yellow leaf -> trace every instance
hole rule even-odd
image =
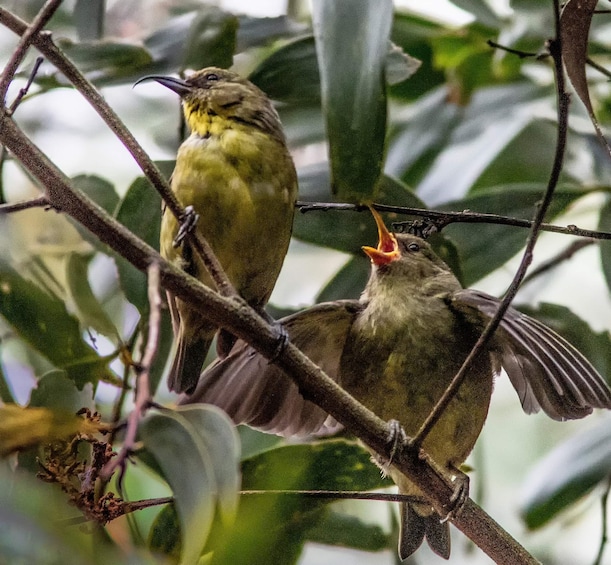
[[[98,432],[105,426],[64,411],[53,410],[46,408],[26,408],[13,404],[8,404],[0,408],[0,457],[6,456],[15,451],[75,435],[79,433],[90,434]]]

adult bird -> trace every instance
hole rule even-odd
[[[170,186],[182,205],[190,208],[199,217],[196,228],[208,242],[236,290],[255,309],[263,311],[278,277],[290,240],[297,189],[297,176],[278,115],[269,98],[251,82],[228,70],[211,67],[193,73],[185,80],[167,76],[151,75],[140,80],[154,80],[180,95],[185,119],[191,134],[179,148]],[[203,363],[218,328],[187,302],[168,295],[172,320],[177,343],[175,356],[168,377],[168,387],[175,392],[192,391],[197,384]],[[163,213],[159,248],[163,257],[176,264],[208,286],[215,286],[200,258],[186,240],[178,246],[176,239],[181,224],[167,209]],[[235,340],[225,332],[220,332],[217,349],[220,355],[227,354]]]
[[[371,275],[360,300],[342,300],[319,304],[281,320],[292,342],[357,399],[383,419],[398,420],[408,436],[414,436],[452,380],[500,302],[482,291],[463,289],[447,265],[436,255],[428,243],[417,236],[390,233],[375,213],[379,234],[378,248],[363,247],[372,264]],[[424,450],[447,473],[455,476],[475,444],[487,416],[494,377],[504,368],[519,396],[523,408],[528,414],[542,410],[555,420],[582,418],[596,408],[611,408],[611,391],[596,370],[571,344],[539,322],[510,307],[484,353],[476,358],[457,392],[421,446]],[[207,402],[221,406],[235,421],[285,436],[301,436],[325,432],[335,421],[322,410],[302,397],[292,380],[243,341],[238,341],[225,359],[217,361],[205,371],[193,395],[182,399],[182,403]],[[399,555],[404,560],[426,539],[434,552],[447,559],[450,554],[449,526],[426,501],[426,495],[391,464],[387,470],[401,492],[423,501],[403,503]]]

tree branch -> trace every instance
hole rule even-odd
[[[465,211],[461,212],[451,211],[444,211],[416,208],[378,204],[373,204],[374,208],[379,211],[405,215],[410,215],[432,219],[439,230],[453,223],[485,223],[511,226],[532,229],[533,221],[494,214]],[[564,227],[546,223],[542,223],[539,230],[549,232],[604,240],[611,239],[611,232],[582,229],[572,224]],[[303,213],[314,211],[327,211],[331,210],[364,212],[368,210],[367,206],[347,203],[315,202],[298,201],[295,206]],[[409,222],[394,222],[393,226],[405,226]]]
[[[531,270],[527,276],[523,279],[521,287],[532,281],[535,278],[558,266],[563,262],[570,259],[579,251],[597,242],[593,239],[580,239],[573,242],[568,246],[557,254],[541,264],[536,268]]]
[[[118,467],[123,467],[125,463],[135,446],[139,421],[145,413],[151,402],[149,379],[150,369],[157,353],[160,331],[161,318],[160,273],[159,264],[153,261],[147,269],[148,279],[148,295],[150,310],[147,342],[141,362],[136,368],[137,377],[136,382],[136,388],[135,405],[128,418],[125,439],[118,456],[108,462],[101,471],[99,476],[102,482],[106,483]]]
[[[49,207],[50,204],[46,196],[41,196],[28,200],[14,203],[0,204],[0,215],[12,213],[20,211],[27,209],[38,207]]]
[[[0,140],[46,190],[50,203],[72,217],[140,270],[145,271],[153,263],[158,263],[161,285],[176,296],[188,302],[214,323],[227,329],[237,337],[244,340],[295,380],[302,394],[325,410],[372,449],[387,459],[390,455],[388,442],[389,430],[388,425],[349,395],[298,349],[289,342],[279,355],[277,332],[252,309],[241,301],[221,296],[175,266],[162,259],[154,249],[140,240],[97,205],[80,192],[72,190],[70,182],[23,133],[2,108],[0,112]],[[499,564],[520,565],[538,563],[526,551],[473,501],[468,500],[459,515],[452,518],[453,523]],[[393,455],[393,464],[409,477],[417,486],[430,495],[432,505],[443,516],[451,506],[452,486],[412,450],[401,449]]]
[[[570,98],[565,88],[560,28],[560,10],[558,0],[554,0],[555,39],[549,40],[549,49],[554,65],[556,79],[558,127],[554,159],[546,190],[533,220],[531,230],[527,239],[521,262],[496,312],[478,339],[475,345],[463,363],[458,372],[417,433],[411,441],[414,445],[419,447],[441,417],[463,382],[469,369],[477,357],[482,354],[486,345],[498,327],[504,315],[514,298],[533,258],[533,251],[540,232],[542,223],[550,204],[562,170],[567,137]]]

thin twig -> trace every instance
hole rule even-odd
[[[539,56],[539,53],[533,52],[527,52],[520,50],[515,49],[499,44],[490,39],[485,43],[492,48],[497,49],[516,55],[521,59],[528,58],[533,58]]]
[[[171,503],[174,501],[174,497],[162,497],[129,502],[125,502],[121,505],[120,512],[115,516],[116,518],[133,512],[157,506]],[[84,515],[79,515],[72,518],[63,519],[58,521],[58,524],[63,527],[68,526],[72,526],[84,524],[93,520],[93,519]]]
[[[25,86],[20,89],[16,97],[9,107],[8,112],[9,115],[13,115],[20,104],[28,92],[31,87],[40,67],[44,60],[43,57],[37,57],[34,64]]]
[[[0,100],[4,102],[10,84],[14,77],[29,47],[35,40],[39,33],[51,18],[62,2],[62,0],[48,0],[35,17],[31,25],[27,26],[23,33],[21,34],[21,38],[10,59],[0,77]]]
[[[123,467],[127,459],[132,452],[135,445],[139,421],[145,413],[150,404],[151,398],[149,382],[150,369],[157,353],[159,339],[161,319],[160,270],[159,262],[152,262],[147,269],[148,277],[148,296],[150,309],[149,318],[149,328],[147,341],[141,362],[136,368],[137,376],[135,400],[135,406],[128,418],[126,433],[123,445],[118,455],[107,463],[100,473],[100,477],[103,482],[107,482],[117,467]]]
[[[522,288],[527,284],[537,277],[554,268],[573,257],[578,251],[596,243],[596,240],[592,239],[580,239],[573,242],[563,250],[557,254],[530,271],[527,276],[523,279],[521,287]]]
[[[270,489],[266,490],[244,490],[240,491],[240,495],[296,495],[308,498],[343,500],[369,500],[395,502],[424,502],[423,497],[396,493],[366,492],[356,491],[341,491],[319,490],[279,490]]]
[[[608,527],[607,504],[609,495],[611,488],[611,475],[608,476],[606,488],[601,498],[601,514],[602,518],[601,523],[601,538],[598,551],[593,565],[601,565],[605,549],[608,542]]]
[[[152,185],[159,192],[169,211],[180,221],[184,216],[184,209],[170,188],[168,183],[152,160],[101,95],[54,43],[50,34],[38,34],[30,37],[31,43],[64,75],[83,96],[128,150]],[[209,244],[198,230],[192,230],[187,237],[194,250],[201,258],[220,294],[224,296],[238,296]],[[18,35],[24,35],[29,29],[27,24],[0,6],[0,22]]]
[[[379,211],[405,215],[410,215],[434,219],[438,229],[454,223],[481,223],[503,225],[526,228],[532,228],[534,221],[494,214],[465,211],[461,212],[451,211],[444,211],[379,204],[373,204],[374,208]],[[572,224],[567,226],[559,226],[551,224],[542,223],[540,227],[541,231],[605,240],[611,238],[611,232],[582,229]],[[342,211],[353,211],[362,212],[368,210],[367,206],[347,203],[313,202],[298,201],[295,206],[303,213],[314,211],[327,211],[331,210]],[[402,226],[408,222],[395,222],[392,226]]]
[[[586,60],[586,64],[593,68],[605,76],[609,78],[611,78],[611,72],[607,69],[594,61],[590,58],[588,57]]]
[[[46,196],[41,196],[28,200],[15,203],[0,204],[0,215],[12,213],[32,208],[41,207],[50,207],[50,202]]]
[[[556,75],[558,127],[554,160],[552,168],[545,193],[533,220],[533,224],[527,240],[521,261],[516,273],[497,310],[446,390],[422,425],[417,434],[409,442],[414,446],[419,447],[441,417],[463,382],[469,369],[477,357],[483,352],[486,345],[499,325],[504,315],[514,298],[532,260],[533,250],[541,230],[541,225],[549,207],[562,170],[564,158],[568,127],[568,114],[570,99],[565,89],[565,84],[562,57],[560,26],[560,15],[559,0],[554,0],[553,4],[554,8],[555,38],[549,41],[549,49],[554,65]]]

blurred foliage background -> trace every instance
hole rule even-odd
[[[525,52],[544,54],[546,40],[554,35],[552,0],[402,2],[354,0],[351,18],[328,9],[331,2],[203,2],[196,0],[65,1],[48,26],[61,49],[98,88],[168,177],[182,134],[176,97],[150,83],[130,88],[145,73],[180,73],[210,65],[232,66],[276,100],[300,176],[300,200],[330,202],[372,197],[380,203],[531,218],[549,177],[556,139],[556,94],[551,61],[545,57],[522,57],[488,46],[488,40]],[[59,213],[35,209],[0,217],[4,245],[0,251],[1,374],[0,453],[20,452],[0,461],[0,563],[193,563],[203,551],[211,563],[396,563],[396,508],[387,502],[319,500],[288,495],[243,495],[236,510],[240,469],[242,489],[301,489],[364,490],[390,487],[357,444],[342,440],[291,445],[245,428],[236,432],[223,415],[210,408],[152,412],[140,427],[142,448],[128,466],[122,484],[111,483],[110,490],[130,501],[175,495],[175,505],[152,507],[109,522],[106,527],[71,525],[80,512],[67,502],[87,487],[83,468],[69,470],[68,461],[90,461],[96,444],[84,441],[50,450],[39,445],[77,426],[68,416],[48,422],[49,415],[73,413],[84,407],[100,412],[105,423],[125,417],[131,407],[130,375],[117,352],[122,343],[138,359],[147,333],[146,277]],[[488,422],[472,456],[472,497],[544,563],[581,565],[594,562],[602,535],[601,497],[607,487],[611,458],[610,416],[598,413],[580,422],[556,423],[541,415],[526,417],[505,378],[498,381]],[[51,65],[44,62],[14,118],[75,185],[146,241],[157,247],[160,200],[126,151],[88,105]],[[290,252],[271,302],[276,315],[317,301],[358,296],[368,275],[368,263],[359,246],[375,243],[375,229],[368,214],[332,211],[297,214]],[[611,246],[593,242],[526,284],[515,302],[571,340],[610,379],[610,323]],[[572,97],[566,161],[547,221],[606,231],[611,227],[611,163],[578,96]],[[500,295],[511,279],[527,232],[520,228],[489,224],[454,224],[445,229],[438,246],[466,284]],[[12,203],[40,192],[11,158],[4,154],[0,179],[0,200]],[[600,65],[610,67],[611,18],[603,12],[592,19],[588,55]],[[588,67],[589,93],[602,129],[611,122],[611,92],[607,75]],[[165,315],[159,353],[151,376],[158,403],[172,403],[162,378],[171,346],[171,328]],[[545,233],[536,249],[534,267],[569,249],[573,237]],[[491,562],[454,529],[453,563]],[[0,1],[0,6],[30,22],[43,3],[39,0]],[[19,39],[0,25],[0,58],[7,61]],[[10,101],[28,77],[35,59],[33,51],[9,90]],[[56,465],[49,485],[33,478],[41,466]],[[409,562],[425,564],[439,561],[424,547]],[[21,413],[6,409],[12,403],[51,411]],[[345,87],[357,77],[360,89],[350,98]],[[600,563],[611,563],[609,550]]]

